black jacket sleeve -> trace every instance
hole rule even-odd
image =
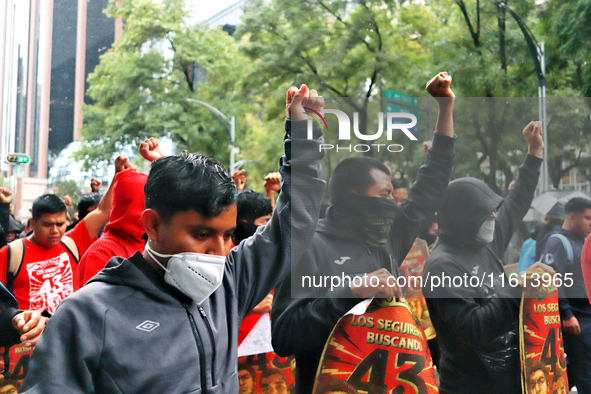
[[[429,222],[443,201],[451,175],[454,153],[455,137],[449,137],[435,133],[432,146],[428,151],[425,164],[420,167],[415,183],[411,186],[408,197],[401,205],[401,218],[396,220],[390,233],[391,242],[398,247],[400,254],[397,258],[397,263],[401,264],[422,229],[430,224]]]
[[[0,347],[7,347],[20,343],[20,336],[17,330],[12,327],[12,319],[19,313],[17,301],[11,293],[0,283]]]
[[[292,298],[291,290],[292,286],[292,277],[290,272],[287,278],[277,288],[275,292],[272,314],[272,344],[276,353],[281,356],[300,355],[310,352],[321,352],[329,336],[339,319],[354,306],[361,301],[348,287],[341,287],[332,292],[328,292],[322,295],[317,293],[311,288],[307,297],[320,297],[318,298]],[[303,272],[311,276],[319,276],[318,271],[314,265],[314,260],[311,253],[306,253],[295,268],[296,272]],[[327,294],[332,296],[326,299]],[[300,274],[295,277],[302,277]]]
[[[228,260],[233,268],[238,291],[239,309],[241,318],[263,300],[272,289],[285,277],[291,266],[291,262],[297,262],[309,245],[315,232],[325,188],[320,161],[324,154],[319,150],[323,140],[320,128],[314,124],[312,139],[307,138],[307,121],[285,121],[286,134],[284,140],[285,154],[280,161],[280,171],[282,178],[282,186],[272,218],[266,225],[259,228],[253,237],[248,238],[230,252]]]
[[[497,215],[495,222],[495,232],[493,241],[491,245],[497,256],[502,256],[516,230],[531,206],[540,173],[540,166],[543,161],[542,159],[528,154],[519,169],[519,175],[514,187],[504,201]]]
[[[519,316],[520,299],[523,288],[519,286],[513,287],[507,285],[497,297],[488,299],[479,299],[473,298],[473,289],[466,287],[439,287],[431,291],[427,288],[423,289],[428,305],[431,317],[440,320],[446,327],[449,332],[454,332],[458,338],[468,346],[477,347],[486,345],[496,338],[510,331]],[[465,271],[456,263],[434,261],[429,270],[430,277],[457,276],[462,277]]]
[[[10,212],[9,203],[0,203],[0,227],[1,225],[0,232],[0,248],[7,244],[6,239],[9,227],[9,222]]]

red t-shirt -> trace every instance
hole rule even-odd
[[[61,243],[50,249],[44,248],[25,239],[24,259],[13,283],[13,293],[21,310],[46,310],[53,314],[61,301],[76,290],[75,281],[77,266],[74,258],[63,244]],[[80,257],[94,241],[90,237],[84,219],[77,226],[66,234],[73,239],[78,249]],[[0,249],[0,279],[5,285],[7,280],[6,271],[7,267],[8,245]]]

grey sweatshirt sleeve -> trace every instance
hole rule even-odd
[[[519,175],[514,188],[509,194],[502,204],[495,221],[495,232],[493,241],[491,245],[498,257],[502,255],[507,247],[514,233],[526,214],[530,207],[538,181],[542,159],[528,154],[519,169]]]
[[[33,353],[28,374],[24,381],[21,393],[93,393],[98,391],[93,382],[93,376],[100,369],[98,365],[103,343],[103,319],[90,316],[86,313],[92,309],[82,303],[75,297],[68,297],[61,303],[56,312],[48,321],[44,331]]]
[[[286,134],[284,140],[285,155],[280,159],[280,171],[282,178],[282,186],[272,218],[266,225],[259,228],[253,237],[248,238],[230,252],[228,261],[234,276],[239,306],[240,318],[254,308],[285,276],[291,267],[291,263],[299,260],[310,243],[315,232],[325,188],[320,161],[324,155],[320,150],[320,146],[323,142],[322,132],[318,126],[314,123],[312,139],[308,139],[307,131],[308,121],[285,121]]]

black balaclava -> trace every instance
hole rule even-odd
[[[327,216],[330,221],[354,227],[359,236],[368,246],[377,247],[382,247],[386,244],[391,227],[399,211],[399,207],[395,200],[367,196],[350,192],[336,199],[331,207],[329,208]]]

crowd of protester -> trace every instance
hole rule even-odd
[[[273,348],[279,356],[295,356],[295,387],[289,387],[281,371],[268,368],[257,379],[262,392],[311,394],[324,345],[339,318],[364,299],[402,297],[401,289],[390,284],[417,237],[425,239],[432,251],[423,275],[459,275],[477,272],[492,273],[499,281],[473,289],[441,288],[424,292],[438,339],[429,343],[439,375],[439,393],[521,393],[518,329],[522,286],[508,288],[500,283],[505,265],[501,258],[531,205],[538,180],[543,144],[540,122],[530,122],[522,132],[528,149],[514,186],[502,197],[476,178],[451,179],[456,136],[453,121],[454,96],[449,75],[440,72],[427,85],[427,90],[436,100],[440,109],[433,140],[425,145],[425,162],[411,186],[403,179],[393,178],[384,162],[360,155],[339,161],[328,183],[329,204],[324,214],[325,183],[321,167],[323,135],[320,126],[314,122],[309,136],[309,111],[323,111],[324,99],[305,85],[287,91],[284,151],[278,170],[261,179],[266,195],[247,188],[260,180],[248,179],[245,169],[231,174],[216,160],[200,154],[163,155],[155,138],[148,139],[138,146],[141,156],[152,163],[149,176],[139,172],[121,155],[115,161],[115,175],[105,192],[95,178],[74,211],[71,198],[48,193],[34,200],[30,221],[23,225],[11,212],[12,192],[0,187],[0,347],[22,344],[33,349],[23,386],[5,370],[0,383],[0,393],[152,393],[254,393],[257,376],[252,367],[238,363],[237,349],[261,314],[271,314]],[[568,383],[582,393],[591,393],[591,236],[591,199],[575,198],[566,203],[563,218],[548,218],[531,233],[535,244],[523,245],[532,255],[519,264],[522,272],[573,273],[574,287],[559,290],[565,353],[568,357]],[[292,276],[306,272],[374,276],[379,284],[344,287],[327,297],[327,289],[310,289],[304,296],[292,297]],[[547,392],[565,393],[564,376],[555,375],[552,386],[546,370],[528,364],[527,370],[547,382]],[[323,393],[358,393],[351,384],[331,377],[318,390]]]

